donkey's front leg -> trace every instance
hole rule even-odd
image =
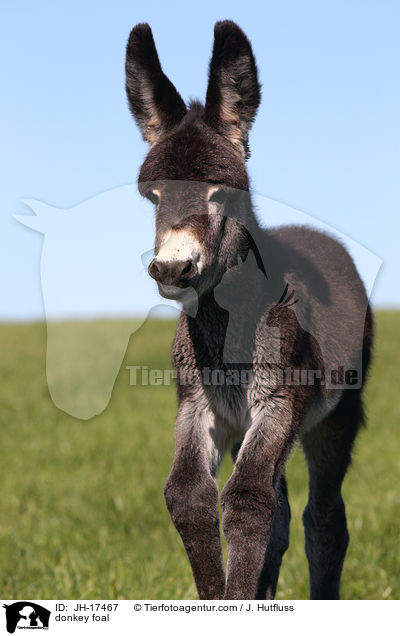
[[[262,570],[277,502],[275,493],[277,481],[280,477],[295,434],[296,429],[291,407],[280,397],[281,404],[272,408],[253,409],[251,423],[237,458],[232,475],[226,484],[221,494],[221,503],[223,511],[222,522],[228,550],[225,599],[255,599],[258,581]]]
[[[175,451],[173,467],[165,485],[164,493],[168,509],[175,526],[180,534],[190,561],[200,599],[220,599],[224,597],[225,577],[219,527],[218,498],[218,490],[214,475],[220,460],[220,454],[214,440],[216,440],[215,417],[204,405],[187,400],[179,405],[175,428]]]

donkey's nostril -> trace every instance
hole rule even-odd
[[[157,279],[160,275],[160,271],[159,267],[156,262],[154,258],[153,260],[148,267],[148,272],[151,277],[157,280]]]
[[[191,260],[183,261],[177,261],[173,260],[169,261],[157,261],[153,259],[149,266],[148,271],[150,276],[155,279],[158,283],[166,285],[182,287],[186,287],[190,282],[198,273],[198,269],[196,263]]]
[[[180,278],[181,284],[189,281],[195,277],[198,272],[197,266],[195,262],[191,260],[187,261],[179,264],[179,268],[177,273]]]
[[[182,270],[181,275],[184,276],[192,272],[193,266],[193,265],[192,261],[188,261],[187,263]]]

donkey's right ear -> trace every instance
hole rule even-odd
[[[261,95],[256,64],[250,43],[243,31],[233,22],[228,20],[216,23],[214,30],[214,46],[209,71],[209,80],[205,108],[205,119],[211,126],[215,128],[236,147],[245,158],[249,157],[248,134],[257,111]]]
[[[163,72],[159,60],[153,38],[152,32],[148,24],[144,23],[136,26],[132,29],[127,46],[125,67],[126,73],[126,89],[130,110],[141,130],[144,139],[152,145],[156,143],[165,132],[180,122],[187,111],[183,100],[173,85]]]

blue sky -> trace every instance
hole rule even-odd
[[[253,45],[263,86],[263,100],[251,136],[252,156],[248,163],[253,189],[259,194],[302,211],[339,230],[381,258],[383,262],[372,297],[376,306],[400,305],[399,265],[400,193],[400,86],[398,82],[400,6],[395,0],[337,0],[333,2],[283,0],[279,2],[205,2],[195,5],[184,2],[75,1],[63,2],[2,0],[0,12],[0,59],[2,82],[1,116],[0,201],[2,288],[1,319],[37,319],[44,316],[39,267],[43,236],[19,225],[10,214],[30,212],[20,201],[25,198],[39,199],[59,208],[71,208],[93,196],[134,181],[146,149],[128,111],[124,91],[124,53],[130,29],[138,22],[150,22],[163,67],[184,98],[204,97],[215,20],[232,18],[245,30]],[[152,221],[152,209],[134,204],[135,226],[148,239]],[[268,206],[261,216],[264,226],[279,221],[279,215],[268,219]],[[73,316],[75,297],[62,299]]]

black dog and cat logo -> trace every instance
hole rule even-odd
[[[3,606],[6,611],[6,625],[8,633],[14,633],[16,629],[48,629],[50,616],[51,612],[47,609],[37,604],[30,601],[21,601],[10,604],[4,604]]]

